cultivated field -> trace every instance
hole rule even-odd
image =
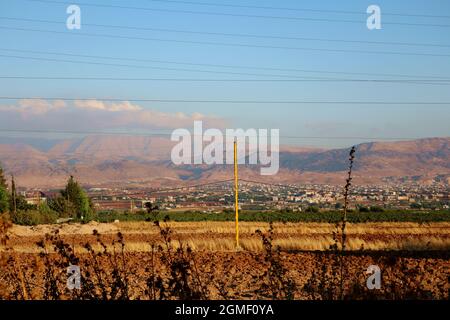
[[[238,251],[234,246],[234,222],[161,222],[158,226],[151,222],[91,223],[87,224],[43,225],[29,227],[13,225],[9,230],[7,243],[1,246],[0,273],[0,298],[13,299],[260,299],[449,299],[450,253],[450,222],[424,224],[387,222],[347,224],[347,247],[345,252],[331,248],[335,225],[326,223],[274,223],[271,228],[267,222],[244,222],[240,223],[241,247]],[[66,268],[70,265],[80,265],[83,286],[80,290],[67,290]],[[382,273],[382,286],[380,290],[368,290],[366,269],[371,265],[379,266]]]
[[[10,238],[9,243],[17,252],[36,253],[40,249],[34,244],[47,233],[51,233],[58,229],[62,238],[74,247],[76,251],[82,251],[86,241],[91,242],[96,240],[92,231],[97,230],[107,242],[111,242],[118,232],[122,232],[126,245],[125,250],[131,252],[149,252],[151,243],[156,243],[161,241],[158,228],[151,222],[138,222],[98,223],[93,222],[84,225],[79,224],[24,226],[15,225],[10,231]],[[377,223],[367,223],[347,224],[347,250],[450,250],[450,222],[420,224],[407,222],[379,222]],[[235,251],[235,222],[223,222],[207,221],[205,222],[169,222],[165,223],[173,232],[172,244],[176,247],[180,241],[195,250],[206,251]],[[273,223],[273,246],[280,246],[282,250],[328,250],[333,241],[333,232],[336,228],[334,224],[326,223]],[[240,222],[240,238],[241,248],[245,251],[257,252],[264,250],[256,231],[266,232],[269,228],[269,223],[259,222]]]

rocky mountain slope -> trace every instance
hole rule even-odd
[[[232,168],[228,165],[204,165],[176,166],[170,160],[170,152],[174,143],[163,137],[131,136],[88,136],[84,138],[55,141],[50,145],[44,144],[33,145],[15,140],[8,143],[3,139],[0,145],[0,162],[7,173],[14,174],[19,185],[25,187],[55,188],[63,185],[71,173],[86,186],[157,186],[216,181],[232,178]],[[364,184],[418,181],[425,184],[435,181],[450,183],[450,138],[430,138],[410,141],[364,143],[357,146],[354,177],[354,183]],[[280,156],[280,170],[276,176],[260,176],[258,166],[240,165],[240,176],[245,179],[283,183],[316,183],[343,184],[347,167],[348,148],[327,150],[310,148],[289,147],[281,147]],[[47,146],[39,149],[39,145]]]

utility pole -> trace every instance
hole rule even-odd
[[[235,190],[235,219],[236,239],[236,249],[239,249],[239,216],[238,195],[238,174],[237,153],[237,143],[238,142],[234,141],[234,170]]]

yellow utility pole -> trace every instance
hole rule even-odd
[[[237,153],[237,143],[238,142],[234,141],[234,170],[235,190],[235,218],[236,238],[236,249],[240,248],[239,243],[239,218],[238,197],[238,174]]]

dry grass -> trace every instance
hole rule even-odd
[[[377,222],[375,223],[361,223],[357,224],[347,223],[348,234],[445,234],[450,234],[450,222],[438,222],[427,224],[422,224],[406,222]],[[216,233],[234,233],[235,227],[234,222],[226,222],[207,221],[203,222],[168,222],[168,226],[178,233],[183,234],[205,233],[209,232]],[[335,227],[333,223],[273,223],[274,227],[274,233],[283,234],[290,233],[311,235],[314,234],[331,233]],[[139,222],[121,222],[115,225],[123,232],[135,233],[146,232],[156,232],[151,223]],[[254,234],[256,230],[267,231],[269,228],[269,224],[264,222],[240,222],[240,231],[244,234]]]
[[[450,222],[428,224],[383,222],[381,223],[347,224],[347,250],[358,250],[362,248],[370,250],[450,250]],[[172,239],[171,244],[174,248],[178,248],[180,240],[190,246],[193,250],[212,251],[235,251],[234,233],[235,228],[234,222],[208,222],[168,222],[167,226],[171,228],[176,236]],[[82,244],[77,244],[76,240],[85,241],[87,236],[95,229],[102,229],[102,235],[113,235],[119,231],[123,233],[127,242],[126,252],[146,252],[150,250],[149,240],[157,238],[158,231],[151,222],[121,222],[116,224],[68,225],[61,226],[60,234],[73,244],[76,251],[85,252]],[[279,246],[284,250],[327,250],[333,242],[332,233],[335,229],[334,224],[326,223],[274,223],[273,246]],[[15,242],[14,248],[17,252],[28,253],[38,253],[35,244],[36,238],[55,228],[55,226],[42,226],[38,228],[14,226],[11,233],[11,240]],[[241,246],[243,250],[258,252],[263,250],[261,242],[255,234],[258,229],[267,233],[270,224],[262,222],[240,222],[240,228]],[[93,244],[94,251],[100,249]]]

